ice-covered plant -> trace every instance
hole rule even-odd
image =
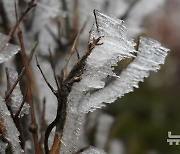
[[[144,78],[149,76],[150,71],[156,71],[160,69],[160,65],[164,63],[165,58],[169,50],[161,46],[160,42],[147,38],[141,37],[137,45],[136,45],[132,39],[128,38],[127,31],[123,21],[108,16],[98,11],[94,11],[95,17],[95,22],[90,32],[89,42],[87,51],[84,56],[80,59],[62,83],[67,88],[68,95],[65,96],[65,102],[61,101],[59,102],[62,107],[61,111],[59,110],[57,115],[64,115],[60,117],[62,123],[63,120],[63,127],[58,130],[58,123],[56,123],[56,134],[61,140],[61,153],[72,153],[76,151],[76,147],[78,136],[81,131],[81,126],[85,117],[85,114],[105,105],[104,103],[112,103],[118,98],[129,92],[133,91],[133,88],[138,88],[138,83],[144,79]],[[123,69],[116,71],[114,69],[118,62],[126,58],[130,59]],[[71,87],[72,81],[74,83]]]
[[[11,152],[16,153],[22,153],[25,148],[21,148],[19,137],[20,134],[17,129],[18,125],[18,121],[24,114],[28,114],[28,110],[30,110],[31,119],[30,130],[33,136],[35,151],[38,154],[41,152],[55,154],[59,153],[64,154],[76,154],[80,153],[85,154],[106,154],[103,150],[93,147],[78,147],[78,138],[82,131],[82,127],[85,121],[86,114],[113,102],[118,98],[120,98],[134,89],[132,88],[138,88],[138,83],[143,82],[144,78],[148,77],[151,71],[156,71],[160,69],[160,65],[164,63],[166,57],[169,49],[162,47],[160,43],[150,38],[140,37],[137,43],[128,36],[127,29],[124,21],[106,15],[96,10],[94,12],[95,21],[89,33],[89,36],[87,48],[83,56],[80,56],[77,47],[78,41],[83,28],[77,33],[77,28],[75,32],[77,35],[72,37],[70,41],[67,40],[71,37],[67,34],[71,33],[66,26],[66,35],[62,37],[63,42],[58,42],[63,49],[68,49],[68,45],[72,43],[72,47],[66,60],[60,77],[57,77],[53,57],[50,51],[50,63],[53,70],[54,76],[56,83],[57,89],[54,89],[47,80],[44,74],[37,57],[36,58],[36,63],[45,81],[57,99],[57,111],[55,119],[51,124],[49,124],[45,132],[45,136],[42,132],[41,136],[44,140],[44,144],[38,141],[38,134],[33,104],[31,85],[32,80],[29,63],[33,57],[26,58],[23,36],[19,25],[22,20],[29,10],[36,6],[33,0],[28,5],[27,10],[24,12],[15,25],[14,30],[18,28],[18,36],[21,48],[8,43],[10,37],[0,33],[0,63],[3,63],[14,55],[21,49],[24,68],[22,70],[20,75],[18,76],[17,72],[7,67],[7,75],[9,88],[5,98],[0,97],[0,131],[1,135],[0,142],[0,150],[5,153],[6,150],[10,148]],[[26,82],[27,84],[26,91],[23,97],[18,83],[23,74],[26,74]],[[74,53],[76,53],[78,58],[77,62],[72,67],[68,72],[68,65]],[[47,142],[54,127],[55,129],[54,141],[50,144]],[[62,0],[64,12],[67,9],[64,0]],[[122,62],[126,62],[120,67],[117,65]],[[110,118],[108,123],[112,123],[112,119]],[[26,99],[29,104],[29,106],[25,101]],[[102,130],[102,126],[98,128]],[[35,47],[31,50],[34,51]],[[67,23],[67,18],[65,17]],[[43,113],[45,112],[43,108]]]

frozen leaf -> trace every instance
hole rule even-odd
[[[9,43],[6,43],[7,39],[7,36],[1,33],[0,34],[0,63],[2,63],[8,60],[16,54],[20,49],[20,47]]]
[[[14,89],[11,95],[10,96],[10,105],[9,105],[12,111],[12,112],[14,116],[17,112],[23,100],[23,96],[20,89],[19,82]],[[18,77],[18,73],[14,70],[9,68],[5,69],[7,70],[8,82],[10,83],[8,83],[10,87],[11,88],[14,84]],[[19,116],[23,116],[24,114],[28,114],[29,112],[29,105],[28,103],[24,103],[23,107],[22,108]]]
[[[81,154],[106,154],[106,152],[103,152],[105,151],[94,147],[91,147],[86,150],[80,153]]]
[[[4,138],[8,141],[8,144],[10,144],[10,148],[11,148],[13,154],[20,154],[24,152],[21,148],[20,144],[18,143],[20,142],[19,139],[19,135],[20,135],[14,123],[10,113],[3,98],[0,95],[0,122],[2,134]]]

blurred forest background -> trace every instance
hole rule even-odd
[[[114,103],[108,105],[102,109],[89,114],[88,113],[85,131],[88,134],[86,140],[87,143],[106,150],[111,154],[180,154],[180,146],[169,146],[167,142],[168,135],[168,131],[172,131],[173,134],[180,134],[180,53],[180,0],[165,0],[164,3],[142,18],[140,26],[143,30],[135,33],[137,35],[131,34],[136,38],[140,35],[144,35],[157,40],[171,50],[166,60],[165,64],[158,73],[151,73],[150,77],[140,84],[139,88],[121,98]],[[49,71],[50,66],[47,62],[47,48],[41,44],[51,45],[55,60],[59,56],[65,57],[66,54],[61,52],[55,54],[59,49],[58,39],[53,41],[55,37],[52,35],[58,31],[50,28],[55,27],[50,24],[45,24],[42,26],[46,27],[46,32],[41,26],[37,27],[34,24],[30,29],[28,21],[33,17],[33,12],[24,22],[24,32],[29,33],[25,38],[26,47],[29,48],[32,44],[27,41],[31,40],[32,43],[32,35],[31,30],[34,26],[34,33],[42,28],[42,30],[45,35],[39,34],[39,37],[35,36],[34,41],[38,38],[39,46],[38,56],[40,57],[41,64],[49,80],[53,82],[53,74],[51,78]],[[48,105],[48,103],[55,99],[53,95],[49,96],[50,91],[45,91],[47,88],[40,74],[36,69],[35,77],[41,86],[41,90],[35,94],[35,98],[39,92],[39,102],[41,102],[46,94],[46,105],[46,120],[49,124],[54,118],[54,112],[56,108],[56,105],[52,106],[52,104]],[[8,0],[0,0],[0,31],[8,35],[9,28],[15,19],[12,12],[13,2],[11,8],[11,9],[4,7],[2,10],[3,2]],[[120,5],[113,6],[109,9],[108,14],[121,18],[123,11],[129,7],[124,8]],[[146,8],[151,2],[151,0],[149,0],[148,4],[144,3],[144,7],[141,5],[141,14],[138,14],[138,9],[134,10],[135,16],[137,10],[137,16],[143,14]],[[132,0],[124,0],[123,3],[119,1],[120,3],[128,5],[135,2]],[[58,24],[58,18],[53,17],[49,22]],[[44,23],[45,17],[40,20],[37,17],[36,22],[40,22]],[[63,64],[57,60],[57,70],[61,68],[60,64]],[[42,11],[37,12],[37,14],[47,14],[50,12]],[[20,0],[18,6],[23,8],[24,3]],[[62,50],[69,51],[69,47],[63,46]],[[5,85],[5,79],[1,79],[0,84]],[[18,54],[15,61],[18,66],[19,65]],[[51,7],[52,14],[56,14],[56,7],[53,11]],[[3,74],[4,66],[1,66],[1,75]],[[116,10],[119,14],[113,11],[113,7],[116,7]],[[32,62],[33,68],[36,68],[35,62]],[[128,13],[126,19],[128,22],[128,16],[132,16]],[[46,37],[47,35],[51,35],[51,39]],[[43,1],[38,0],[39,4],[43,3]],[[106,14],[106,9],[101,10]],[[96,6],[95,0],[92,6]],[[135,18],[132,22],[137,23]],[[80,50],[84,48],[79,45]],[[21,87],[23,90],[23,83],[21,83]],[[36,108],[42,108],[42,105],[41,105]],[[16,38],[12,39],[15,43]],[[1,88],[0,93],[4,92]],[[61,41],[67,42],[62,39]],[[42,4],[41,7],[45,7]],[[82,4],[80,7],[84,7]],[[3,12],[4,9],[7,12]],[[6,10],[12,10],[9,12]]]
[[[167,137],[167,132],[170,131],[175,134],[180,134],[180,122],[179,124],[180,116],[180,46],[179,40],[180,38],[180,0],[167,0],[164,6],[160,8],[153,12],[145,18],[143,22],[143,26],[145,29],[145,34],[149,37],[153,38],[161,42],[162,44],[171,49],[171,51],[166,60],[165,64],[158,73],[152,73],[148,79],[145,79],[145,82],[140,84],[140,88],[135,90],[131,93],[126,95],[122,98],[116,101],[115,103],[108,106],[103,110],[106,112],[114,116],[115,117],[115,121],[111,130],[111,138],[116,137],[120,138],[122,142],[125,147],[125,153],[130,154],[142,154],[146,153],[151,154],[178,154],[180,151],[180,146],[169,146],[166,141]]]

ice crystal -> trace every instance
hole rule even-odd
[[[4,34],[0,33],[0,63],[2,63],[8,60],[17,53],[18,53],[18,52],[20,49],[21,48],[17,46],[9,43],[6,43],[7,39],[7,36]]]
[[[163,64],[166,56],[167,54],[168,49],[162,47],[160,43],[151,39],[145,38],[140,38],[140,43],[138,52],[136,57],[134,61],[118,76],[114,77],[114,78],[109,85],[108,83],[103,89],[95,91],[89,96],[85,96],[87,97],[86,101],[85,99],[81,102],[80,109],[82,111],[89,112],[87,111],[101,107],[103,102],[107,103],[111,103],[115,101],[118,97],[122,97],[123,95],[132,91],[133,91],[133,88],[138,88],[138,83],[144,79],[144,78],[149,76],[149,72],[151,71],[155,71],[156,72],[159,68],[160,70],[160,64]]]
[[[7,143],[11,143],[11,149],[13,154],[19,154],[23,153],[23,149],[22,151],[20,144],[18,143],[20,142],[19,139],[19,135],[20,135],[14,123],[10,113],[3,98],[0,95],[0,122],[1,126],[5,127],[1,129],[3,129],[3,134],[2,134],[5,139],[9,142]]]
[[[98,33],[98,29],[93,27],[91,37],[95,38],[99,37],[99,34],[103,37],[102,42],[103,44],[96,47],[95,48],[90,56],[88,57],[85,68],[82,81],[73,86],[77,89],[81,90],[85,92],[78,106],[78,111],[85,112],[93,111],[94,109],[99,108],[103,106],[103,102],[107,103],[111,103],[115,101],[118,97],[122,97],[123,95],[132,91],[134,87],[138,89],[138,83],[148,76],[150,71],[156,71],[160,68],[160,64],[163,64],[166,56],[169,50],[163,47],[162,47],[160,43],[151,39],[141,37],[140,40],[137,55],[134,59],[120,75],[120,76],[114,74],[112,66],[115,66],[117,62],[121,60],[126,57],[133,56],[130,52],[132,51],[135,52],[134,45],[131,40],[129,40],[125,34],[126,29],[125,29],[123,24],[120,25],[120,27],[116,25],[118,21],[114,19],[102,14],[103,13],[97,13],[97,21],[99,25],[99,31]],[[123,33],[117,33],[117,29],[118,30]],[[107,82],[107,77],[111,79]],[[106,31],[108,32],[106,35]]]
[[[65,153],[71,153],[76,151],[77,141],[82,120],[86,113],[102,107],[106,103],[111,103],[115,101],[118,97],[121,97],[125,94],[133,91],[133,88],[138,88],[138,83],[148,76],[150,71],[156,71],[160,69],[160,65],[164,63],[166,55],[169,50],[161,46],[160,42],[150,39],[141,37],[139,43],[138,51],[136,51],[134,47],[135,45],[134,41],[127,36],[127,31],[123,21],[113,18],[96,11],[96,21],[94,24],[90,33],[90,42],[93,43],[96,39],[100,38],[99,45],[96,45],[92,52],[87,59],[84,67],[84,71],[82,75],[82,80],[74,84],[68,98],[67,118],[66,121],[63,134],[62,141],[65,145],[61,147],[61,151]],[[113,72],[113,66],[116,66],[118,62],[126,58],[131,58],[132,60],[130,64],[118,75]]]
[[[23,98],[23,96],[20,89],[19,82],[14,89],[10,97],[11,98],[10,103],[10,105],[13,115],[15,115],[19,108],[22,102]],[[13,86],[18,77],[18,73],[14,70],[9,68],[5,69],[7,70],[8,79],[10,88]],[[19,116],[23,116],[24,114],[28,114],[29,112],[29,104],[25,103],[24,104],[22,108]]]

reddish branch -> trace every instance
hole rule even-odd
[[[24,66],[21,72],[16,80],[12,86],[13,87],[8,88],[10,89],[8,90],[6,95],[4,99],[6,100],[4,101],[7,101],[12,93],[14,89],[24,74],[25,72],[25,68]],[[33,47],[28,58],[28,63],[32,62],[31,61],[37,46],[37,42],[36,42]]]
[[[11,39],[16,30],[21,22],[31,9],[35,7],[36,5],[36,3],[34,3],[34,0],[30,0],[32,1],[28,3],[28,6],[26,10],[25,10],[17,21],[16,23],[9,33],[7,39],[6,38],[6,42],[2,47],[1,49],[0,47],[0,52],[3,51],[6,46],[6,45]]]
[[[29,128],[33,136],[35,151],[36,154],[40,154],[40,146],[39,146],[37,126],[34,110],[33,99],[31,88],[31,83],[30,72],[28,62],[25,51],[23,39],[22,32],[19,28],[18,36],[21,48],[21,53],[23,61],[23,63],[25,67],[25,71],[27,82],[27,96],[29,103],[30,107],[31,123]]]

